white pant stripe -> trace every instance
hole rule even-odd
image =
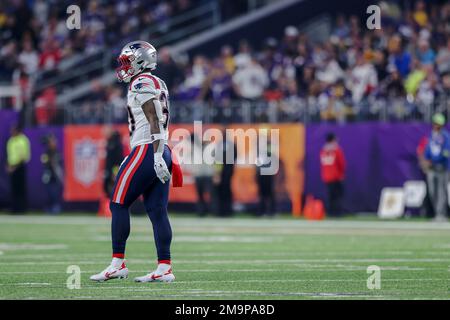
[[[137,155],[129,167],[124,174],[124,176],[120,185],[119,187],[118,185],[119,190],[118,190],[116,198],[114,200],[115,203],[120,203],[120,199],[121,197],[130,174],[133,170],[133,169],[139,161],[142,156],[143,156],[143,152],[145,148],[142,145],[137,147],[139,149]]]

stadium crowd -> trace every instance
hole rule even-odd
[[[420,106],[429,108],[439,101],[447,101],[450,94],[450,3],[426,7],[425,1],[417,1],[411,10],[401,10],[395,3],[381,2],[382,29],[369,31],[356,16],[346,17],[338,15],[330,38],[325,43],[315,43],[293,26],[286,27],[283,39],[268,38],[258,51],[245,41],[241,42],[236,53],[230,46],[223,46],[220,56],[210,59],[203,56],[193,57],[192,62],[182,67],[182,76],[169,81],[174,84],[175,99],[210,101],[215,107],[227,106],[233,99],[256,100],[263,99],[277,104],[280,111],[288,114],[290,119],[300,119],[303,112],[316,114],[319,120],[347,120],[356,114],[366,116],[380,105],[375,102],[386,99],[399,105],[389,105],[392,113],[407,113],[411,116],[423,111]],[[168,79],[175,73],[166,66],[167,62],[163,62],[163,75]]]
[[[253,47],[245,40],[240,42],[236,52],[230,44],[223,47],[219,56],[212,58],[200,55],[187,59],[172,59],[169,48],[160,49],[160,59],[157,74],[166,79],[171,90],[173,99],[185,102],[194,101],[220,108],[225,108],[237,100],[264,101],[275,105],[279,113],[289,120],[303,120],[306,114],[310,119],[320,121],[348,121],[358,117],[366,119],[377,116],[383,110],[387,110],[387,118],[399,119],[420,117],[438,110],[446,112],[450,90],[450,4],[438,5],[427,7],[424,1],[417,1],[411,10],[402,10],[393,2],[382,2],[382,29],[369,31],[356,16],[346,17],[342,15],[337,16],[332,34],[325,43],[315,43],[306,35],[293,26],[287,26],[283,39],[269,38],[259,48]],[[117,93],[105,98],[111,103],[119,105]]]
[[[32,91],[35,83],[59,74],[61,65],[80,55],[101,53],[103,49],[119,51],[122,42],[137,38],[142,31],[152,27],[151,37],[156,38],[167,32],[185,27],[192,20],[171,25],[168,20],[208,3],[212,3],[212,0],[114,0],[110,1],[100,0],[30,0],[6,0],[0,2],[0,85],[13,83],[21,87],[24,102],[32,101],[37,112],[37,123],[46,124],[56,113],[55,106],[56,88],[49,86],[46,90]],[[218,2],[222,22],[247,10],[247,0],[234,0],[232,6],[223,0]],[[68,7],[74,4],[79,5],[82,16],[82,28],[73,33],[66,25]],[[96,108],[95,104],[88,109],[92,110]]]
[[[412,7],[401,10],[395,1],[381,1],[382,29],[370,31],[362,20],[355,16],[337,15],[330,37],[323,43],[315,43],[295,26],[286,27],[284,37],[278,39],[271,37],[258,46],[242,40],[236,48],[225,44],[217,57],[197,56],[188,58],[172,55],[169,47],[159,49],[159,67],[155,73],[166,81],[172,94],[172,100],[207,105],[222,110],[236,101],[262,102],[276,107],[280,120],[299,121],[306,119],[321,121],[349,121],[356,118],[370,119],[384,113],[386,118],[399,119],[420,117],[438,111],[447,112],[450,90],[450,3],[432,4],[419,0]],[[156,22],[163,28],[165,19],[192,6],[193,0],[145,1],[145,7],[153,10],[143,10],[144,1],[133,1],[127,6],[124,0],[115,0],[104,6],[101,1],[80,1],[86,13],[83,19],[84,27],[78,33],[69,33],[61,16],[61,9],[66,7],[68,1],[50,1],[36,0],[30,9],[25,1],[15,0],[12,6],[0,5],[0,78],[4,81],[9,78],[22,86],[25,96],[30,94],[30,78],[38,71],[52,72],[60,62],[79,52],[93,52],[105,46],[110,47],[117,44],[117,39],[128,39],[143,26]],[[119,85],[104,86],[93,80],[91,94],[83,99],[72,120],[77,123],[125,121],[123,90]],[[46,124],[56,117],[55,88],[48,88],[33,99],[37,124]],[[134,19],[121,19],[131,12]],[[23,35],[20,42],[14,40],[19,34]],[[14,8],[15,12],[7,12],[6,8]]]
[[[18,0],[8,0],[0,2],[0,32],[1,56],[0,75],[2,80],[11,80],[14,70],[18,67],[28,75],[32,75],[39,71],[52,71],[61,60],[69,58],[78,53],[93,53],[105,47],[117,46],[117,39],[133,38],[148,25],[156,25],[160,27],[157,32],[167,32],[169,27],[166,22],[169,18],[190,9],[193,5],[191,0],[145,1],[141,0],[131,1],[122,0],[108,1],[92,1],[82,0],[75,3],[81,8],[83,27],[77,32],[70,32],[66,25],[67,14],[66,9],[75,2],[71,1],[39,0],[32,1]]]

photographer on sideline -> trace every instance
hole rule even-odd
[[[52,134],[48,134],[42,138],[42,143],[45,147],[45,151],[41,154],[41,162],[44,169],[42,177],[42,181],[46,187],[49,203],[48,201],[47,212],[50,214],[59,214],[61,211],[61,200],[63,180],[63,171],[61,163],[61,157],[57,147],[57,138]]]

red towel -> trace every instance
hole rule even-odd
[[[175,154],[171,149],[172,161],[172,186],[175,188],[184,186],[183,185],[183,176],[181,167]]]

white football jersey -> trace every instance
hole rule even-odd
[[[162,108],[164,119],[161,133],[165,136],[165,140],[168,141],[169,109],[169,93],[166,84],[159,78],[153,75],[148,71],[137,76],[130,82],[128,91],[127,100],[128,118],[131,148],[134,148],[139,145],[152,143],[155,140],[151,133],[151,126],[143,112],[142,105],[149,100],[159,96],[159,98]]]

